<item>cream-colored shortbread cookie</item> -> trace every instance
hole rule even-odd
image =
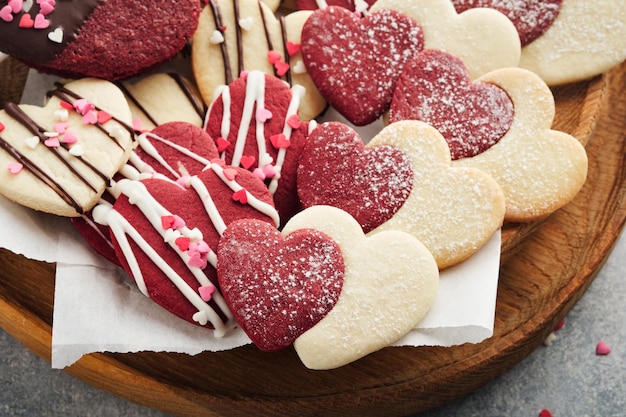
[[[390,124],[368,143],[367,147],[390,146],[401,150],[407,154],[411,160],[414,174],[413,187],[407,200],[391,219],[370,232],[369,235],[391,230],[401,230],[411,234],[422,242],[431,252],[435,258],[440,270],[459,263],[468,258],[484,245],[502,225],[505,209],[505,200],[500,188],[493,178],[479,169],[453,166],[448,146],[442,135],[434,128],[424,122],[407,120]]]
[[[551,129],[555,114],[554,98],[550,89],[536,74],[522,68],[509,68],[494,71],[482,77],[477,81],[492,83],[503,89],[514,103],[514,119],[507,133],[493,146],[479,155],[454,161],[453,165],[457,167],[471,167],[483,170],[491,175],[502,188],[506,201],[506,211],[505,220],[510,221],[527,221],[545,217],[573,199],[585,182],[587,171],[587,157],[585,149],[578,140],[569,134]]]
[[[626,59],[626,0],[563,0],[559,14],[550,28],[541,36],[523,48],[521,57],[520,66],[536,73],[549,85],[558,85],[582,80],[602,73]]]
[[[322,113],[326,104],[307,72],[302,60],[300,50],[300,36],[303,25],[312,12],[308,11],[293,12],[283,17],[277,18],[267,6],[255,0],[239,0],[235,1],[217,0],[206,6],[199,19],[199,24],[192,43],[192,66],[198,87],[206,103],[211,103],[217,88],[238,78],[241,72],[255,70],[277,75],[291,85],[302,85],[306,90],[300,109],[300,119],[310,120]]]
[[[304,365],[311,369],[333,369],[354,361],[391,344],[413,329],[424,317],[434,302],[438,289],[439,275],[436,263],[426,247],[409,234],[398,231],[391,231],[369,236],[364,235],[360,226],[350,215],[340,209],[328,206],[313,206],[293,217],[281,232],[286,236],[296,230],[312,228],[323,232],[336,241],[344,257],[345,269],[343,287],[336,305],[322,320],[295,340],[294,347]]]
[[[131,128],[132,116],[123,94],[114,84],[101,80],[88,78],[71,82],[50,92],[50,98],[44,107],[29,105],[6,104],[4,110],[0,111],[0,193],[19,204],[38,210],[62,216],[77,216],[94,206],[104,191],[108,181],[128,159],[134,144],[134,136]]]
[[[175,73],[157,73],[132,81],[126,81],[121,84],[130,107],[134,118],[140,120],[142,130],[150,130],[161,124],[180,121],[202,126],[205,114],[205,106],[196,88],[189,80]]]
[[[519,35],[514,25],[505,15],[493,9],[483,8],[470,9],[462,13],[458,14],[450,0],[379,0],[371,6],[370,12],[385,9],[391,9],[401,12],[417,21],[424,31],[425,49],[440,49],[450,53],[462,59],[466,65],[472,79],[498,68],[515,67],[519,65],[521,50]]]

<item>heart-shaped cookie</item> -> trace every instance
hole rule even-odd
[[[337,122],[330,122],[319,125],[312,131],[303,150],[297,175],[298,181],[298,194],[305,208],[317,205],[328,205],[340,208],[353,216],[367,233],[391,218],[402,206],[410,194],[414,183],[412,163],[409,157],[400,150],[385,146],[366,148],[356,131],[344,124]]]
[[[219,156],[212,138],[201,128],[186,122],[168,122],[160,125],[150,132],[146,132],[138,136],[137,145],[128,162],[116,176],[115,181],[123,178],[136,179],[161,176],[176,180],[201,173],[203,169],[210,165],[212,160]],[[72,223],[87,242],[99,253],[113,263],[119,263],[112,244],[108,227],[94,223],[89,212],[81,216],[72,218]],[[102,204],[108,203],[113,204],[116,197],[111,193],[112,189],[108,188],[103,195]]]
[[[0,185],[0,192],[8,198],[30,208],[63,216],[77,216],[87,211],[96,204],[112,177],[127,160],[132,149],[134,136],[130,127],[132,120],[130,111],[122,92],[112,83],[95,79],[81,79],[56,88],[49,93],[50,98],[45,107],[9,104],[0,113]],[[17,171],[14,164],[19,164],[22,169]]]
[[[206,111],[205,106],[196,88],[189,80],[177,73],[155,73],[138,79],[117,83],[126,96],[134,118],[140,122],[138,130],[145,131],[152,129],[159,125],[171,122],[186,122],[202,127]]]
[[[609,0],[584,0],[572,1],[562,1],[561,9],[554,23],[538,38],[523,48],[519,66],[530,70],[538,75],[550,86],[571,83],[589,78],[602,73],[624,61],[626,55],[626,2]]]
[[[355,125],[365,125],[374,121],[386,111],[391,100],[395,83],[407,61],[423,48],[423,37],[421,28],[415,21],[396,11],[384,10],[369,14],[363,18],[343,7],[331,6],[324,9],[316,10],[306,22],[302,30],[302,56],[307,69],[320,92],[335,109]]]
[[[344,260],[338,245],[323,233],[313,230],[299,230],[284,236],[280,231],[268,223],[252,220],[242,220],[232,224],[226,229],[218,247],[218,280],[226,301],[239,324],[256,346],[265,351],[274,351],[290,346],[296,338],[316,324],[334,307],[342,288],[344,271]]]
[[[338,6],[346,8],[352,11],[361,12],[365,12],[376,0],[330,0],[326,1],[314,0],[295,0],[297,8],[300,10],[314,10],[324,8],[330,6]]]
[[[163,179],[121,180],[115,185],[115,191],[119,196],[113,206],[103,204],[97,206],[92,213],[96,222],[110,227],[113,242],[119,260],[144,294],[169,311],[190,322],[215,329],[217,337],[222,335],[235,324],[219,292],[215,273],[217,244],[222,233],[231,222],[244,218],[256,219],[278,225],[278,218],[268,192],[262,182],[252,174],[243,169],[225,166],[216,162],[199,175],[188,178],[184,187],[179,183]]]
[[[421,52],[413,59],[408,62],[397,84],[389,113],[389,122],[404,120],[419,120],[425,122],[438,129],[448,143],[453,160],[477,155],[497,143],[510,128],[514,115],[513,104],[505,91],[493,84],[482,82],[472,82],[462,61],[458,58],[444,51],[429,49]]]
[[[198,87],[206,103],[211,103],[214,98],[215,90],[222,85],[232,83],[242,72],[256,70],[277,76],[291,85],[302,85],[306,91],[301,110],[302,120],[309,120],[316,117],[324,110],[326,103],[315,87],[302,62],[300,50],[300,38],[302,27],[312,12],[306,11],[294,12],[279,18],[264,4],[256,0],[210,0],[200,16],[198,27],[192,42],[192,62],[193,70]]]
[[[495,85],[505,91],[512,101],[515,111],[511,127],[498,143],[479,155],[454,161],[452,165],[477,168],[486,172],[493,177],[503,190],[506,200],[506,221],[527,221],[544,217],[566,204],[576,195],[585,182],[587,170],[587,156],[584,148],[577,139],[568,134],[551,129],[555,113],[555,104],[551,90],[535,73],[519,68],[507,68],[493,71],[477,80]]]
[[[502,13],[510,19],[516,28],[520,37],[521,45],[525,46],[539,37],[551,26],[558,16],[563,0],[517,0],[504,2],[499,0],[451,0],[458,14],[472,8],[489,7]]]
[[[515,27],[507,17],[494,9],[484,8],[471,9],[459,14],[450,0],[379,0],[371,7],[371,12],[388,9],[398,11],[412,18],[422,27],[425,42],[424,49],[438,49],[446,51],[460,58],[466,64],[472,80],[496,68],[515,67],[519,65],[521,50],[519,35]]]
[[[406,120],[390,124],[368,143],[367,147],[389,146],[400,150],[409,156],[413,168],[414,178],[411,193],[405,203],[394,216],[370,233],[375,234],[383,231],[400,230],[409,233],[419,240],[431,251],[440,269],[446,268],[459,263],[468,258],[481,248],[502,225],[505,211],[505,203],[504,196],[497,182],[483,171],[475,168],[453,166],[451,159],[449,149],[444,138],[435,128],[422,122]]]
[[[421,321],[433,304],[438,290],[439,276],[436,263],[427,249],[415,238],[403,232],[391,231],[371,236],[365,236],[357,222],[348,214],[337,208],[325,206],[316,206],[305,210],[292,218],[283,230],[283,234],[290,235],[300,230],[315,229],[329,236],[337,242],[345,260],[345,268],[343,288],[335,306],[322,320],[295,340],[294,347],[305,366],[312,369],[333,369],[347,364],[395,342],[412,329]]]
[[[219,93],[209,111],[205,130],[215,139],[218,150],[226,163],[248,169],[265,181],[274,198],[275,204],[284,222],[300,209],[296,186],[296,172],[301,151],[306,139],[308,124],[300,122],[299,106],[303,93],[301,86],[289,87],[277,78],[259,71],[251,71],[230,84],[219,89]]]
[[[119,80],[144,73],[173,57],[184,48],[197,27],[201,4],[195,0],[155,0],[149,3],[136,0],[42,1],[29,1],[29,8],[17,6],[9,19],[0,17],[0,49],[36,69],[68,78],[92,77],[111,80]]]

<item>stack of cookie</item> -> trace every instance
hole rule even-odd
[[[36,69],[66,78],[47,93],[45,107],[7,103],[0,113],[0,179],[0,193],[31,209],[69,217],[88,242],[103,256],[127,270],[145,295],[186,321],[205,327],[219,337],[239,326],[261,350],[273,351],[293,345],[305,365],[313,369],[334,369],[398,341],[424,318],[436,298],[440,272],[472,257],[507,222],[526,222],[544,218],[573,199],[585,181],[588,166],[585,149],[575,137],[552,129],[555,107],[550,87],[598,75],[625,58],[624,35],[626,7],[605,1],[589,6],[580,1],[513,2],[504,10],[500,2],[420,1],[297,2],[298,11],[278,9],[278,2],[252,0],[164,1],[154,4],[112,0],[59,2],[11,0],[0,5],[0,49]],[[178,72],[149,71],[176,56]],[[361,136],[362,127],[380,126],[370,138]],[[598,32],[605,39],[603,51],[596,50]]]

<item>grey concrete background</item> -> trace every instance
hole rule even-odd
[[[566,318],[565,326],[559,332],[551,345],[541,347],[511,370],[472,394],[443,407],[420,415],[420,417],[494,417],[499,416],[522,417],[537,417],[542,409],[548,409],[554,417],[626,417],[626,238],[622,237],[601,271],[587,292]],[[168,414],[134,404],[87,385],[60,370],[52,370],[49,364],[29,351],[5,332],[0,330],[0,416],[57,417],[121,416],[164,417]],[[595,355],[595,346],[602,339],[613,349],[608,356]]]

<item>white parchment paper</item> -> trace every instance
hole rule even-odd
[[[175,317],[141,294],[124,271],[100,257],[84,242],[67,219],[34,211],[16,204],[0,196],[0,220],[4,226],[0,239],[0,246],[33,259],[57,263],[52,340],[52,368],[63,368],[72,364],[83,355],[94,352],[119,352],[158,351],[194,354],[204,351],[217,351],[231,349],[251,342],[241,330],[235,330],[223,338],[215,338],[211,332]],[[493,330],[500,259],[500,233],[498,232],[479,252],[463,263],[442,272],[438,296],[434,306],[418,327],[395,345],[434,345],[449,346],[468,342],[477,343],[492,336]],[[23,102],[41,105],[41,98],[54,79],[31,72],[27,81]]]

